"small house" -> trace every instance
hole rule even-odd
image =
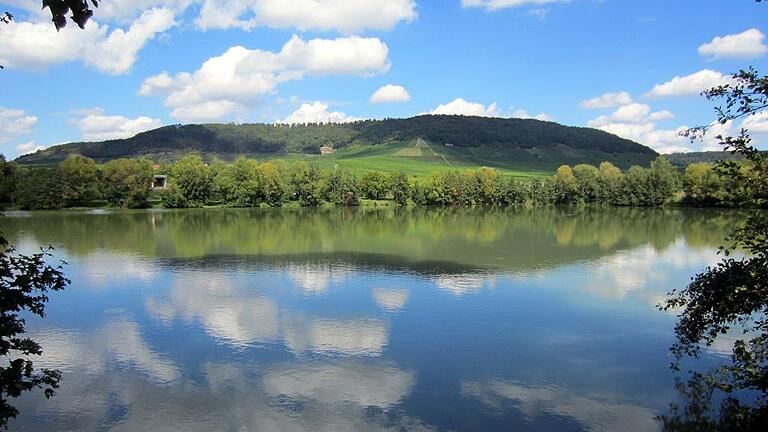
[[[154,175],[151,189],[166,189],[167,187],[167,176],[163,175]]]
[[[325,155],[334,153],[335,150],[330,146],[322,146],[321,145],[320,150],[321,155]]]

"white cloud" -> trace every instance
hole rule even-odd
[[[580,106],[584,108],[592,109],[615,108],[633,103],[633,100],[631,96],[628,92],[617,92],[613,93],[606,93],[600,96],[580,102]]]
[[[742,127],[753,133],[768,133],[768,111],[764,111],[759,113],[748,116],[742,123]]]
[[[327,104],[319,101],[316,101],[310,104],[308,103],[301,104],[299,108],[287,117],[286,119],[277,121],[277,123],[294,124],[319,123],[347,123],[359,120],[361,119],[349,116],[342,112],[334,111],[329,113]]]
[[[700,45],[698,51],[700,55],[714,59],[730,58],[749,59],[759,57],[768,52],[768,46],[764,44],[765,34],[756,28],[752,28],[741,33],[715,37],[711,42]]]
[[[140,116],[133,119],[117,115],[110,116],[105,114],[103,109],[99,108],[78,112],[79,116],[71,119],[70,123],[77,127],[81,132],[85,141],[98,141],[133,137],[138,133],[157,128],[163,125],[160,120],[144,116]]]
[[[16,109],[11,109],[0,107],[0,144],[6,143],[20,136],[26,135],[31,133],[38,121],[38,117],[29,115],[24,110]]]
[[[5,27],[0,42],[0,63],[8,67],[35,70],[41,70],[53,65],[78,59],[102,72],[116,75],[128,72],[136,60],[136,56],[143,46],[158,34],[166,31],[175,25],[174,12],[165,8],[156,8],[145,11],[127,30],[118,28],[109,32],[109,27],[92,20],[83,31],[72,24],[57,32],[51,22],[12,22]]]
[[[688,140],[680,136],[680,132],[688,128],[683,126],[675,129],[668,130],[656,128],[656,122],[667,120],[674,118],[674,114],[666,110],[653,112],[648,104],[632,103],[620,107],[609,115],[602,115],[588,122],[587,126],[597,128],[624,138],[629,139],[650,147],[661,153],[691,151],[690,144]]]
[[[462,98],[458,98],[448,103],[440,105],[433,110],[424,114],[447,115],[460,115],[473,116],[496,117],[500,116],[500,112],[497,107],[496,103],[492,103],[486,107],[482,104],[467,101]]]
[[[673,118],[674,116],[670,111],[651,112],[651,107],[647,104],[633,103],[628,105],[622,106],[617,109],[610,115],[602,115],[588,122],[588,127],[601,127],[613,123],[641,124]]]
[[[675,118],[675,116],[672,112],[665,110],[662,111],[654,112],[649,115],[649,120],[654,121],[660,121],[667,120]]]
[[[195,121],[220,119],[239,109],[244,109],[264,95],[274,92],[279,84],[309,76],[342,75],[368,76],[389,71],[388,47],[377,38],[348,37],[329,40],[325,39],[316,39],[305,41],[298,36],[294,36],[277,52],[247,49],[241,46],[232,47],[220,56],[210,58],[194,73],[178,73],[172,76],[166,72],[147,78],[140,87],[139,95],[165,95],[165,105],[174,108],[170,115],[176,118]]]
[[[239,27],[247,30],[259,26],[265,26],[277,28],[297,28],[301,30],[335,30],[345,34],[358,33],[367,30],[389,30],[401,22],[409,22],[417,17],[415,0],[368,0],[364,1],[354,0],[205,0],[200,11],[200,15],[196,20],[196,24],[204,29]]]
[[[676,76],[670,81],[654,86],[652,90],[645,95],[648,97],[664,97],[683,96],[698,95],[702,92],[716,86],[723,85],[731,82],[731,78],[716,71],[705,69],[690,75],[684,76]]]
[[[407,102],[411,100],[411,96],[403,86],[389,84],[380,88],[370,97],[369,102],[375,104],[398,102]]]
[[[554,3],[564,3],[571,0],[462,0],[462,7],[467,8],[474,7],[483,8],[489,11],[493,11],[505,8],[519,7],[533,5],[542,5]]]
[[[512,114],[511,118],[530,119],[534,119],[542,121],[553,121],[553,118],[549,115],[545,113],[540,113],[536,115],[531,115],[525,110],[517,110]]]
[[[16,151],[19,155],[23,155],[36,152],[45,148],[44,146],[38,145],[34,140],[22,143],[15,146]]]

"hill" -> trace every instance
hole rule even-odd
[[[712,163],[721,160],[745,160],[744,155],[740,154],[732,154],[731,152],[721,151],[710,151],[706,152],[673,153],[671,154],[665,155],[672,164],[684,170],[690,164],[703,162]]]
[[[646,165],[658,155],[650,148],[596,129],[564,126],[556,123],[527,119],[509,119],[462,116],[426,115],[405,119],[368,120],[345,124],[282,125],[278,124],[215,124],[167,126],[138,134],[131,138],[98,142],[84,142],[63,144],[19,157],[16,161],[22,164],[48,164],[60,162],[70,155],[80,154],[101,162],[117,158],[146,156],[158,161],[175,159],[188,152],[199,152],[209,159],[218,158],[229,160],[240,155],[269,159],[280,158],[292,159],[319,155],[321,146],[333,146],[337,153],[316,158],[320,163],[349,164],[355,159],[385,158],[391,163],[470,167],[484,165],[502,169],[551,171],[563,163],[597,163],[607,160],[623,168],[636,164]]]

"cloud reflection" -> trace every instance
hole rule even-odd
[[[466,396],[477,398],[485,405],[495,410],[503,410],[511,404],[523,414],[532,423],[538,417],[546,414],[568,417],[590,431],[615,431],[636,432],[657,431],[658,427],[652,410],[633,404],[620,402],[613,395],[587,395],[573,393],[555,386],[534,387],[500,379],[494,379],[484,382],[463,382],[462,393]]]
[[[149,376],[153,380],[160,383],[166,383],[179,379],[180,371],[174,363],[152,350],[142,337],[137,323],[125,316],[117,315],[103,327],[87,337],[71,331],[62,329],[47,329],[34,337],[44,349],[43,355],[34,363],[43,368],[57,368],[67,372],[102,373],[108,364],[113,362],[137,369]]]
[[[486,284],[486,281],[484,277],[479,275],[464,274],[462,275],[444,275],[438,276],[435,280],[437,287],[454,295],[459,296],[475,293],[483,289]]]
[[[338,282],[345,279],[348,275],[349,271],[344,268],[340,268],[327,264],[316,264],[305,263],[301,264],[292,264],[288,266],[287,273],[294,283],[300,286],[306,294],[317,295],[325,294],[332,281]]]
[[[335,405],[345,403],[351,403],[364,407],[371,406],[386,408],[396,404],[410,392],[415,380],[412,372],[402,370],[388,363],[369,363],[354,361],[348,361],[340,364],[313,364],[275,368],[268,371],[263,378],[263,385],[267,394],[274,396],[285,396],[297,399],[308,399],[325,404]]]
[[[392,312],[398,312],[402,310],[407,302],[409,297],[409,291],[402,289],[395,289],[375,288],[372,292],[374,299],[378,306],[387,311]]]
[[[214,338],[230,345],[243,346],[260,343],[284,342],[288,349],[296,354],[311,352],[328,355],[361,356],[380,356],[388,343],[389,331],[387,323],[377,319],[350,319],[308,318],[295,312],[281,311],[275,301],[237,288],[227,278],[202,275],[188,275],[179,280],[172,286],[167,300],[148,299],[145,304],[146,310],[157,320],[169,325],[177,317],[188,323],[197,322]]]

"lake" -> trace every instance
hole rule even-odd
[[[72,283],[65,292],[52,294],[46,319],[28,319],[29,332],[46,350],[36,366],[60,368],[64,374],[60,392],[47,402],[39,391],[16,400],[21,416],[10,423],[13,431],[116,431],[429,431],[444,430],[463,431],[657,431],[655,418],[676,396],[667,350],[673,340],[674,314],[659,312],[655,306],[670,289],[684,287],[691,276],[719,260],[715,250],[740,216],[734,211],[647,209],[359,209],[229,209],[8,213],[0,224],[10,241],[25,253],[50,242],[57,258],[68,261],[66,272]],[[723,354],[716,345],[701,362],[714,362]]]

